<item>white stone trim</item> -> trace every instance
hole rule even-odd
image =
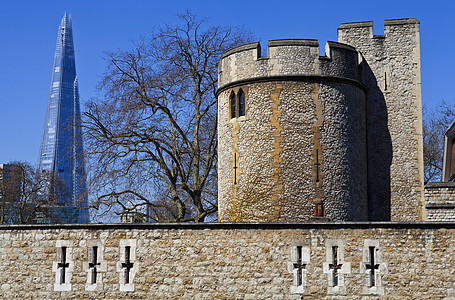
[[[288,263],[288,271],[293,274],[293,284],[290,288],[290,292],[293,294],[304,294],[309,292],[309,288],[307,286],[307,275],[310,265],[310,248],[308,247],[298,245],[296,246],[292,246],[290,253],[290,260]],[[302,272],[302,282],[299,286],[298,279],[298,270],[294,268],[294,264],[298,262],[298,247],[301,247],[302,250],[301,263],[306,265]]]
[[[328,283],[327,294],[332,295],[346,295],[347,293],[345,283],[345,274],[351,274],[351,263],[344,260],[344,255],[345,241],[342,239],[330,239],[326,241],[326,260],[323,264],[323,273],[327,274],[328,279]],[[338,285],[334,287],[333,278],[333,270],[329,268],[333,261],[333,254],[332,250],[334,246],[338,247],[337,257],[338,261],[338,264],[341,264],[341,267],[338,271]]]
[[[100,240],[87,240],[87,261],[83,263],[83,270],[87,272],[87,279],[85,287],[85,291],[103,291],[103,273],[107,272],[107,263],[104,259],[104,243]],[[97,262],[99,262],[99,266],[97,266],[97,270],[96,283],[92,284],[92,270],[89,265],[93,259],[93,247],[98,247],[97,252]]]
[[[56,261],[54,261],[52,266],[52,270],[55,274],[54,291],[71,291],[72,285],[71,287],[71,282],[72,276],[74,269],[74,263],[72,259],[73,245],[73,240],[57,240],[56,243],[57,254]],[[65,260],[68,265],[65,272],[65,283],[60,283],[60,269],[58,265],[61,261],[62,257],[62,248],[66,246],[66,260]]]
[[[137,272],[138,268],[138,262],[136,258],[137,241],[132,239],[121,239],[119,243],[119,254],[120,256],[119,261],[117,264],[117,271],[119,274],[119,287],[120,291],[134,291],[134,278]],[[134,263],[129,275],[129,283],[125,283],[125,277],[124,270],[122,267],[122,263],[125,263],[125,250],[128,245],[130,248],[130,262]]]
[[[360,265],[360,273],[365,275],[364,285],[362,289],[362,294],[369,295],[384,295],[384,288],[382,285],[382,275],[388,273],[387,264],[383,261],[382,252],[382,248],[380,245],[379,240],[364,239],[364,245],[362,258],[362,262]],[[370,247],[375,247],[375,264],[379,265],[377,271],[376,269],[374,279],[375,281],[375,285],[370,287],[370,270],[366,268],[366,265],[370,263],[370,256],[369,252]]]

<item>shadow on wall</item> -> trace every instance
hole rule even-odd
[[[367,146],[368,168],[368,195],[369,221],[391,221],[391,186],[390,169],[392,161],[392,144],[390,134],[388,128],[388,113],[384,95],[380,89],[376,78],[367,62],[363,60],[361,67],[363,73],[363,77],[368,88],[366,108],[367,122]]]

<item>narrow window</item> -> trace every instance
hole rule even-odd
[[[239,116],[245,116],[245,95],[241,88],[238,93],[239,105]]]
[[[231,114],[231,118],[236,118],[236,98],[234,92],[231,92],[230,97]]]
[[[297,246],[297,260],[293,265],[294,270],[296,271],[295,276],[296,274],[296,279],[295,281],[297,286],[299,286],[303,285],[303,270],[305,269],[306,265],[307,264],[303,263],[302,254],[302,246]]]
[[[388,90],[387,81],[387,72],[384,72],[384,90],[387,91]]]
[[[343,265],[338,263],[338,246],[333,246],[332,249],[332,264],[329,264],[329,267],[332,271],[332,286],[334,287],[339,285],[339,271]]]
[[[351,273],[351,268],[350,263],[344,261],[344,240],[340,239],[331,239],[326,241],[326,260],[323,264],[323,272],[327,274],[328,285],[327,288],[327,293],[330,295],[347,295],[347,291],[345,285],[345,275]]]
[[[366,269],[370,271],[369,274],[369,283],[370,287],[372,287],[376,285],[375,278],[375,271],[379,269],[379,264],[375,263],[375,248],[374,246],[370,246],[369,249],[369,264],[366,264]]]
[[[54,273],[55,271],[54,291],[71,291],[71,281],[73,270],[74,265],[72,259],[72,242],[67,240],[56,240],[57,261],[52,263],[52,269]]]
[[[130,284],[130,271],[133,267],[133,263],[131,262],[130,257],[131,246],[125,246],[125,262],[121,264],[121,265],[124,270],[124,284]]]
[[[89,267],[91,271],[91,284],[95,284],[97,283],[96,281],[97,279],[98,269],[97,269],[100,264],[98,261],[98,248],[97,246],[93,246],[92,249],[92,260],[89,264]]]
[[[66,282],[66,275],[67,269],[69,266],[69,264],[66,259],[67,247],[61,247],[61,258],[59,264],[58,262],[58,267],[60,270],[60,284],[65,284]]]
[[[234,172],[234,185],[237,185],[237,167],[238,169],[237,164],[237,155],[238,154],[234,153],[234,168],[233,166]]]

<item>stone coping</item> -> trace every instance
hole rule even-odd
[[[424,187],[425,189],[430,188],[455,188],[455,182],[430,182],[426,184],[425,185]]]
[[[269,40],[268,43],[268,47],[287,46],[312,46],[316,47],[320,46],[318,40],[314,39],[276,39],[274,40]]]
[[[337,28],[340,29],[350,28],[363,27],[373,27],[373,21],[363,21],[361,22],[357,22],[343,23]]]
[[[384,23],[385,26],[397,25],[410,24],[420,24],[420,23],[417,19],[413,18],[404,18],[402,19],[397,19],[385,20]]]
[[[240,222],[236,223],[226,222],[200,223],[115,223],[103,224],[99,223],[95,224],[35,224],[13,225],[0,225],[0,231],[31,230],[105,230],[117,229],[132,230],[236,230],[240,229],[249,230],[247,229],[256,230],[260,229],[267,230],[312,229],[375,229],[379,228],[388,229],[455,229],[455,221],[426,221],[424,222],[329,222]]]
[[[260,43],[258,42],[252,42],[250,43],[244,44],[230,49],[224,53],[224,55],[220,58],[222,59],[235,53],[256,49],[260,55]]]
[[[420,24],[420,23],[417,19],[413,18],[403,18],[401,19],[393,19],[385,20],[384,22],[384,26],[402,25],[407,24]],[[362,22],[357,22],[343,23],[337,28],[340,29],[344,29],[360,27],[373,27],[373,21],[364,21]]]
[[[424,206],[428,209],[454,209],[455,207],[455,203],[429,203]]]
[[[222,92],[227,89],[237,86],[248,84],[265,82],[288,81],[296,81],[319,82],[334,82],[347,84],[355,86],[361,89],[365,92],[367,92],[367,87],[360,82],[350,78],[334,76],[323,75],[307,74],[308,75],[303,74],[301,75],[283,75],[267,76],[253,77],[230,82],[218,88],[215,93],[216,98]],[[318,57],[321,59],[331,59],[324,57]]]

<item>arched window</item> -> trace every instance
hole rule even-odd
[[[234,93],[235,92],[231,92],[230,96],[229,99],[230,97],[231,114],[231,118],[236,118],[236,97]]]
[[[231,119],[236,118],[243,116],[245,116],[246,108],[246,98],[245,94],[242,89],[239,89],[237,95],[232,91],[229,96],[230,110],[230,117]]]
[[[245,116],[245,95],[242,90],[241,88],[238,93],[239,105],[239,116]]]

